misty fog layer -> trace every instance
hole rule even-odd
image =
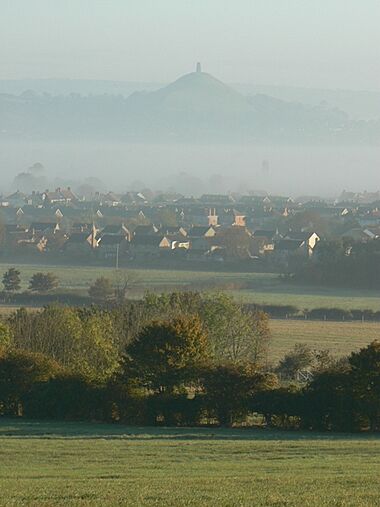
[[[0,165],[3,169],[2,178],[3,186],[10,188],[14,176],[38,161],[44,165],[46,177],[51,181],[58,177],[63,182],[73,182],[92,176],[100,178],[109,190],[123,191],[137,185],[163,190],[172,189],[188,195],[234,191],[245,192],[263,190],[274,194],[335,196],[344,189],[356,191],[366,190],[376,190],[380,188],[380,148],[363,146],[305,146],[301,147],[281,146],[210,145],[174,144],[132,144],[104,142],[67,142],[63,143],[29,142],[10,142],[0,143]]]
[[[246,96],[201,70],[200,63],[197,70],[156,91],[136,92],[127,98],[112,95],[84,96],[71,94],[66,96],[39,95],[31,91],[21,95],[0,94],[0,103],[3,113],[0,119],[0,163],[4,173],[2,186],[17,191],[12,183],[13,177],[39,161],[45,168],[44,180],[49,186],[56,183],[73,186],[88,177],[98,177],[109,190],[125,191],[133,189],[173,190],[188,195],[237,191],[242,193],[260,191],[285,195],[335,196],[343,190],[376,190],[380,188],[378,173],[380,158],[380,121],[353,120],[346,112],[325,104],[311,107],[298,102],[282,101],[267,95]]]

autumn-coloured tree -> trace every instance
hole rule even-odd
[[[126,349],[126,353],[123,363],[123,373],[125,380],[133,379],[140,385],[156,393],[171,392],[176,388],[192,380],[196,370],[208,361],[209,353],[207,336],[200,320],[195,316],[186,316],[176,318],[170,321],[156,321],[144,327],[137,337]]]
[[[98,277],[95,281],[90,287],[88,292],[90,297],[95,300],[99,302],[104,302],[108,301],[114,297],[115,297],[115,289],[113,285],[111,280],[105,277]]]

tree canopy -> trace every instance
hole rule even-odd
[[[194,316],[183,316],[167,321],[157,321],[145,326],[133,342],[127,346],[123,366],[124,378],[135,380],[139,385],[156,392],[170,391],[184,383],[191,380],[194,372],[207,362],[209,358],[209,350],[207,336],[198,317]]]
[[[10,268],[4,273],[2,281],[4,288],[7,292],[15,292],[21,289],[21,279],[20,275],[21,275],[20,271],[15,268],[11,267],[13,268]]]
[[[51,273],[47,273],[37,272],[31,277],[29,285],[29,289],[34,292],[49,292],[58,287],[59,281],[55,275]]]

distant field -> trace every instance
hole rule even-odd
[[[31,275],[37,271],[52,271],[59,277],[62,289],[84,295],[93,281],[101,275],[116,280],[128,275],[132,281],[130,297],[141,297],[146,290],[164,291],[169,290],[225,290],[233,295],[239,301],[273,304],[291,304],[301,309],[321,307],[358,308],[369,308],[380,311],[380,292],[344,290],[323,289],[292,285],[279,280],[277,275],[263,273],[232,273],[214,272],[143,269],[120,270],[118,275],[113,268],[49,266],[17,265],[22,275],[23,288],[27,288]],[[323,322],[284,320],[271,320],[271,326],[273,337],[270,354],[270,361],[276,361],[293,347],[295,343],[306,343],[319,348],[327,348],[337,355],[344,355],[376,339],[380,339],[380,323],[342,322]],[[15,307],[0,307],[0,316],[10,313]],[[10,267],[8,264],[0,264],[0,275]]]
[[[272,341],[270,349],[270,361],[276,361],[285,355],[284,354],[293,348],[296,343],[305,343],[312,347],[320,349],[327,349],[337,356],[348,355],[353,351],[365,346],[376,339],[380,339],[380,323],[364,322],[336,322],[285,320],[277,320],[271,319],[270,324],[272,335]]]
[[[121,269],[117,271],[113,268],[108,267],[62,266],[20,265],[0,264],[0,275],[10,267],[15,266],[21,271],[22,285],[25,290],[32,275],[37,271],[51,272],[58,276],[62,288],[85,293],[92,282],[99,276],[104,276],[116,281],[128,275],[133,279],[133,290],[138,292],[149,289],[156,290],[181,289],[190,289],[194,287],[209,287],[224,286],[245,285],[254,280],[268,280],[277,277],[273,274],[239,273],[233,273],[198,271],[151,269]]]
[[[93,281],[100,276],[105,276],[114,280],[121,279],[127,274],[133,278],[130,297],[140,297],[147,290],[165,291],[170,290],[226,290],[242,301],[272,304],[290,304],[302,309],[310,309],[318,307],[336,307],[346,309],[350,308],[380,310],[380,291],[321,288],[289,284],[281,281],[276,274],[268,273],[234,273],[198,271],[152,269],[122,269],[117,273],[114,268],[100,267],[17,265],[22,274],[23,289],[26,289],[31,275],[37,271],[51,271],[59,277],[62,289],[72,291],[79,294],[85,294]],[[0,275],[9,268],[10,264],[0,264]]]
[[[0,420],[0,441],[1,449],[0,474],[0,506],[93,506],[112,507],[116,506],[211,507],[332,507],[367,507],[379,505],[378,479],[380,475],[380,439],[376,437],[339,435],[271,432],[262,430],[180,429],[135,428],[112,425],[27,423]]]

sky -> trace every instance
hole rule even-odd
[[[380,44],[380,0],[29,0],[0,0],[0,79],[100,79],[166,83],[195,68],[195,63],[200,59],[204,69],[226,82],[328,88],[380,90],[380,60],[378,55]]]

